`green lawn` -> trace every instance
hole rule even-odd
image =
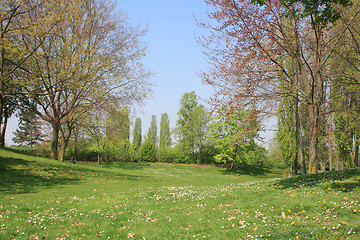
[[[0,239],[169,239],[360,239],[360,196],[359,189],[360,169],[320,174],[289,179],[281,179],[283,171],[260,166],[250,166],[238,168],[232,171],[211,166],[197,166],[162,164],[108,164],[99,167],[95,164],[85,163],[70,164],[42,158],[24,155],[0,148]]]

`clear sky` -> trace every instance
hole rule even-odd
[[[145,64],[155,73],[153,80],[155,84],[153,98],[148,100],[146,104],[137,115],[142,119],[142,130],[145,135],[150,125],[152,114],[156,115],[159,128],[161,114],[166,112],[169,116],[171,128],[175,127],[177,118],[177,113],[181,96],[186,92],[195,91],[198,96],[205,99],[209,98],[212,92],[212,88],[208,86],[202,85],[198,72],[206,68],[205,56],[202,52],[202,47],[196,42],[196,37],[201,37],[206,30],[196,25],[196,19],[206,19],[206,5],[203,0],[184,0],[180,1],[168,0],[118,0],[117,5],[119,9],[124,9],[130,18],[130,22],[134,24],[140,24],[145,27],[148,26],[148,32],[144,39],[148,44],[148,55],[145,60]]]
[[[211,95],[213,91],[211,87],[202,84],[198,72],[206,69],[207,65],[205,57],[202,51],[202,47],[197,43],[196,38],[206,34],[206,30],[196,25],[196,19],[207,21],[206,11],[207,7],[203,0],[184,0],[180,1],[170,0],[117,0],[117,6],[118,10],[123,9],[127,14],[130,19],[130,23],[134,25],[140,24],[144,27],[148,27],[148,32],[143,39],[148,45],[148,54],[144,61],[145,65],[155,74],[152,80],[155,84],[153,97],[147,100],[145,105],[138,110],[136,116],[141,118],[142,122],[142,133],[146,133],[150,125],[152,114],[156,115],[159,128],[161,114],[166,112],[169,116],[171,128],[175,128],[180,98],[186,92],[195,91],[198,96],[204,99],[208,99]],[[17,119],[13,118],[10,121],[6,141],[7,145],[12,144],[12,132],[17,128]],[[203,101],[202,104],[206,105]]]

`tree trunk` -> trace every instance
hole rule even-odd
[[[288,178],[291,178],[292,176],[293,167],[293,163],[291,162],[289,167],[288,174]]]
[[[309,104],[308,111],[309,109],[309,113],[310,133],[309,154],[309,172],[310,174],[314,174],[318,173],[318,143],[319,113],[318,106],[315,104]]]
[[[75,131],[74,138],[74,151],[75,159],[77,159],[78,152],[77,147],[78,137],[78,133],[79,132]]]
[[[59,150],[59,158],[57,158],[61,161],[64,161],[65,155],[66,150],[68,145],[71,134],[71,129],[72,128],[68,127],[67,132],[65,131],[62,137],[62,139]]]
[[[101,165],[101,156],[99,152],[98,153],[98,164]]]
[[[60,122],[55,122],[52,124],[53,130],[51,146],[51,153],[50,157],[54,159],[57,159],[58,155],[59,136],[60,126]]]
[[[3,118],[5,123],[5,121],[3,107],[4,109],[4,100],[2,88],[3,86],[2,81],[0,81],[0,129],[1,129],[5,128],[2,126],[2,122]],[[5,146],[5,141],[0,141],[0,146],[3,147]],[[3,74],[2,73],[0,77],[2,77]],[[1,78],[0,80],[2,80]]]
[[[358,167],[359,165],[359,160],[358,162],[359,156],[359,146],[356,142],[355,150],[354,159],[354,167]]]
[[[330,116],[329,131],[329,171],[332,171],[333,169],[333,163],[332,161],[333,157],[332,140],[332,116],[330,112]]]
[[[3,118],[4,120],[1,133],[0,140],[0,146],[3,147],[5,146],[5,138],[7,126],[8,120],[8,118],[6,117]]]
[[[307,173],[306,166],[304,150],[303,139],[302,140],[301,128],[300,121],[298,113],[297,114],[296,119],[297,117],[296,123],[298,126],[298,131],[299,131],[297,135],[299,143],[299,158],[300,158],[302,174],[305,175]]]

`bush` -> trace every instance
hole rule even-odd
[[[139,152],[139,159],[142,161],[150,162],[154,162],[156,161],[156,157],[157,151],[156,147],[152,142],[148,141],[141,145]]]
[[[118,142],[109,142],[105,147],[103,155],[104,161],[115,162],[115,161],[126,162],[130,162],[134,161],[135,157],[135,153],[133,144],[131,144],[128,140],[124,140],[126,141],[120,143]]]
[[[158,155],[157,157],[158,161],[163,162],[169,163],[173,163],[174,162],[175,154],[174,156],[174,151],[172,149],[166,148],[168,149],[161,149],[158,151]]]
[[[50,157],[50,148],[49,144],[44,143],[40,145],[35,145],[34,147],[26,146],[13,146],[10,148],[16,149],[14,150],[20,151],[26,154],[37,156],[46,157]]]

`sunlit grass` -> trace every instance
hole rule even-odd
[[[70,164],[47,159],[24,155],[0,149],[0,239],[125,239],[129,238],[140,239],[346,239],[358,239],[360,235],[360,199],[359,188],[360,174],[359,170],[343,171],[286,179],[281,179],[282,171],[261,166],[249,166],[230,171],[212,166],[198,166],[163,164],[106,164],[99,167],[95,164]]]

